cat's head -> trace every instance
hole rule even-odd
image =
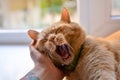
[[[69,13],[66,8],[63,8],[62,12],[61,19],[60,21],[53,24],[49,27],[40,32],[38,32],[34,30],[29,30],[28,32],[29,36],[33,39],[33,44],[37,50],[39,50],[41,53],[48,54],[54,63],[58,65],[69,65],[73,60],[76,54],[77,55],[79,51],[79,50],[85,39],[85,34],[83,30],[81,28],[77,23],[71,22],[70,18]]]

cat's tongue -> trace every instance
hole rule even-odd
[[[57,46],[56,51],[63,59],[65,59],[69,58],[69,54],[70,56],[69,51],[67,45],[63,44],[65,45]]]

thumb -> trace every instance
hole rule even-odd
[[[39,51],[34,48],[36,47],[31,46],[29,47],[30,51],[30,55],[34,62],[37,62],[39,59],[41,55]]]

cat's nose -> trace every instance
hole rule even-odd
[[[51,34],[48,39],[50,40],[48,41],[54,41],[54,40],[56,36],[53,34]]]
[[[51,41],[54,41],[55,37],[56,36],[52,37],[51,36]]]
[[[59,34],[55,36],[57,37],[54,39],[56,45],[62,45],[67,43],[65,39],[63,34]]]

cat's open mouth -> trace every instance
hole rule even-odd
[[[60,56],[61,56],[64,61],[68,59],[71,55],[70,54],[69,48],[66,44],[62,44],[64,45],[56,46],[56,53]]]

